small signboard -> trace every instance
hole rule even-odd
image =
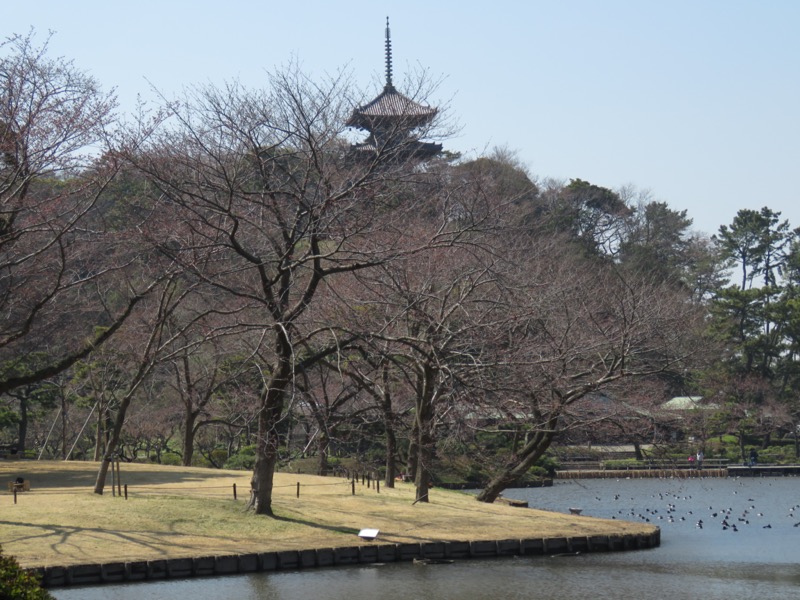
[[[359,537],[365,540],[373,540],[377,537],[379,533],[379,529],[361,529],[358,535]]]

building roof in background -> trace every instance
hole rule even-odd
[[[713,403],[703,404],[703,396],[678,396],[680,397],[675,397],[661,405],[661,408],[667,410],[693,410],[697,409],[702,410],[713,410],[718,408],[719,406]]]

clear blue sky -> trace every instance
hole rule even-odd
[[[800,227],[800,194],[796,181],[800,162],[800,0],[597,0],[393,1],[153,0],[123,1],[39,0],[8,3],[1,12],[0,34],[56,31],[50,47],[96,77],[106,89],[116,87],[123,108],[131,110],[138,92],[149,98],[149,81],[168,95],[175,95],[186,85],[238,79],[251,87],[262,84],[265,72],[296,58],[311,75],[349,68],[359,86],[377,93],[376,82],[382,80],[385,16],[391,19],[395,78],[418,64],[444,80],[431,104],[446,104],[463,128],[458,136],[445,142],[446,148],[474,155],[502,145],[514,151],[538,178],[580,178],[612,189],[630,184],[677,210],[687,209],[698,231],[710,234],[731,221],[738,209],[769,206]]]

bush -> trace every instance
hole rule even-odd
[[[211,459],[214,465],[224,465],[229,457],[227,450],[223,448],[215,448],[211,453]]]
[[[252,470],[255,464],[255,455],[256,447],[253,445],[243,447],[238,453],[237,453],[230,456],[222,467],[226,469],[239,470]]]
[[[533,469],[539,468],[539,470],[535,472],[536,476],[541,477],[554,477],[557,469],[561,467],[558,460],[551,456],[546,455],[540,458]]]
[[[762,450],[762,449],[755,448],[758,453],[760,463],[793,464],[796,460],[795,454],[793,446],[777,445],[772,445]],[[748,457],[750,449],[748,447],[747,451]]]
[[[639,461],[634,458],[629,459],[616,459],[603,461],[604,469],[617,470],[633,468],[633,469],[640,468],[645,468],[648,466],[648,462]]]
[[[161,463],[162,465],[173,466],[182,466],[182,458],[180,455],[170,452],[166,452],[162,454]]]
[[[4,600],[54,600],[52,595],[41,588],[37,576],[21,568],[14,557],[4,555],[0,545],[0,597]]]

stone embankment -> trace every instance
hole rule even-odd
[[[628,478],[632,479],[651,478],[684,478],[717,477],[723,478],[728,476],[727,468],[700,469],[662,468],[632,469],[580,469],[560,470],[556,472],[556,479],[623,479]]]
[[[383,544],[379,543],[345,547],[200,557],[42,567],[32,570],[41,576],[43,586],[52,587],[149,581],[191,577],[218,576],[295,569],[420,560],[448,560],[516,556],[546,556],[598,552],[622,551],[654,548],[660,546],[660,529],[654,527],[652,532],[639,535],[540,538],[536,539],[513,539],[493,541],[463,541]]]
[[[722,467],[696,469],[675,467],[671,468],[638,468],[618,469],[588,468],[573,468],[556,471],[556,479],[599,479],[610,478],[614,479],[665,478],[684,478],[713,477],[717,478],[734,477],[747,477],[800,476],[800,465],[729,465]]]

